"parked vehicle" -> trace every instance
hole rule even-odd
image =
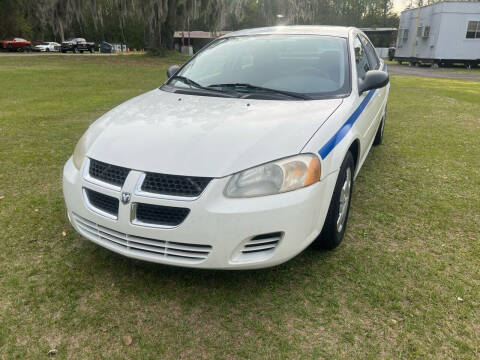
[[[111,53],[122,52],[126,52],[127,48],[125,44],[111,44],[107,42],[101,42],[99,46],[99,51],[102,53]]]
[[[0,43],[0,48],[5,49],[9,51],[21,51],[19,52],[27,51],[31,51],[31,42],[22,38],[15,38],[11,40],[1,40]]]
[[[33,48],[35,51],[44,52],[52,52],[59,51],[61,45],[59,43],[53,42],[44,42],[44,43],[37,45]]]
[[[95,51],[95,44],[92,42],[88,42],[83,38],[73,38],[68,40],[61,43],[61,52],[64,53],[71,51],[75,53],[82,53],[85,51],[89,51],[90,53],[94,53]]]
[[[99,51],[102,53],[112,53],[114,52],[113,45],[107,42],[101,42],[99,47]]]
[[[64,164],[63,189],[70,222],[81,235],[99,245],[132,258],[180,266],[225,269],[249,269],[273,266],[289,260],[313,242],[316,247],[332,249],[339,245],[345,234],[354,180],[372,147],[382,143],[389,86],[389,78],[384,61],[378,58],[372,45],[363,32],[355,28],[319,26],[288,26],[246,30],[230,33],[214,41],[195,55],[183,67],[173,66],[166,71],[169,79],[159,88],[130,100],[110,111],[93,123],[79,141],[72,157]]]

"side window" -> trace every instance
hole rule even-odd
[[[468,22],[466,38],[480,38],[480,21],[470,21]]]
[[[354,46],[355,57],[357,72],[358,77],[362,79],[364,78],[366,73],[370,68],[367,56],[363,46],[357,35],[354,40],[353,46]]]
[[[370,66],[371,69],[378,69],[380,64],[378,57],[374,48],[372,44],[365,37],[361,36],[361,41],[364,46]]]

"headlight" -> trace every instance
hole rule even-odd
[[[225,189],[225,196],[235,198],[252,197],[276,194],[294,190],[310,185],[320,180],[321,170],[320,161],[316,155],[312,154],[302,154],[261,165],[235,174],[230,180]]]
[[[101,129],[94,127],[90,127],[83,135],[78,142],[75,148],[73,155],[73,162],[76,168],[80,170],[84,159],[88,150],[91,145],[96,139],[100,133]]]

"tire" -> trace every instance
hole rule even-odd
[[[382,144],[383,140],[384,133],[385,123],[386,114],[384,114],[381,121],[376,134],[373,142],[373,146],[378,146]]]
[[[82,50],[80,50],[80,53],[83,54],[85,52]]]
[[[50,52],[50,49],[48,48],[46,48],[46,52]]]
[[[350,206],[353,186],[353,179],[355,167],[352,153],[348,152],[344,159],[340,168],[337,180],[332,197],[326,219],[321,232],[317,238],[313,241],[312,248],[331,250],[339,246],[343,239],[346,230]]]
[[[79,52],[77,47],[74,47],[73,49],[73,53],[78,54],[78,52]]]

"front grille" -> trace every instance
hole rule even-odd
[[[109,164],[96,160],[90,158],[89,174],[91,177],[107,183],[122,187],[129,172],[129,169],[122,167]]]
[[[119,207],[119,200],[113,197],[94,191],[90,189],[85,189],[86,194],[89,202],[94,208],[101,210],[112,215],[117,216]]]
[[[201,177],[183,176],[154,173],[147,173],[141,187],[142,191],[166,195],[188,197],[195,197],[200,195],[211,180],[211,178]]]
[[[159,225],[174,226],[178,225],[183,222],[189,213],[191,209],[185,208],[164,206],[147,204],[142,203],[138,203],[136,206],[136,219],[144,223],[151,224]]]
[[[133,255],[141,255],[150,257],[157,260],[166,259],[173,262],[195,264],[204,261],[208,256],[213,248],[209,245],[184,243],[167,241],[141,237],[123,233],[104,227],[74,214],[73,219],[80,233],[84,236],[102,245]]]
[[[264,252],[269,252],[273,251],[278,244],[283,234],[277,231],[276,233],[271,233],[259,235],[254,237],[249,241],[245,245],[242,251],[243,254],[255,253]]]

